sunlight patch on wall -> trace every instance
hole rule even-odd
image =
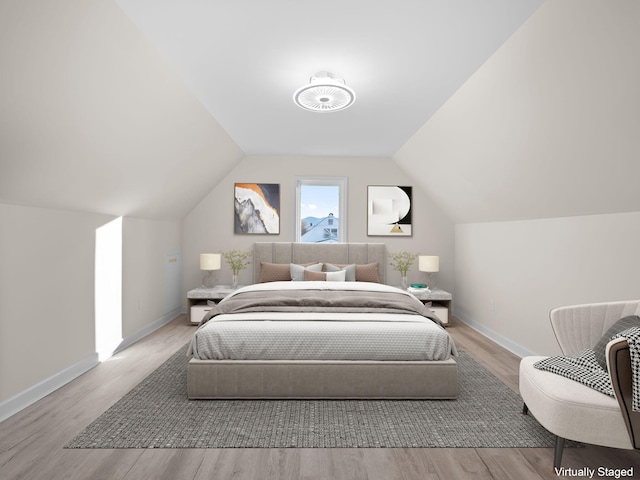
[[[96,229],[95,282],[95,345],[100,361],[110,357],[122,341],[122,216]]]

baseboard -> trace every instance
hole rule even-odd
[[[132,334],[123,339],[121,343],[117,347],[114,352],[114,354],[120,352],[163,326],[170,322],[178,316],[186,312],[186,307],[179,306],[159,319],[138,330]]]
[[[529,350],[522,346],[512,341],[506,337],[496,332],[477,322],[463,314],[454,311],[453,315],[468,326],[514,354],[521,358],[528,356],[534,356],[538,354]]]
[[[50,377],[7,400],[0,404],[0,422],[8,418],[31,405],[85,373],[99,364],[98,358],[98,354],[95,353],[70,366]]]
[[[8,418],[36,402],[75,379],[100,363],[98,354],[94,353],[88,357],[74,364],[32,387],[1,403],[0,404],[0,422]],[[130,335],[119,344],[114,353],[122,350],[135,343],[151,333],[165,325],[174,319],[179,315],[186,313],[186,307],[181,306],[173,310],[164,316]]]

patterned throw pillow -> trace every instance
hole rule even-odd
[[[291,263],[280,264],[265,262],[261,262],[261,272],[260,283],[279,281],[291,281]],[[312,265],[318,262],[312,262],[310,263],[300,265],[303,267]]]
[[[361,265],[356,265],[356,281],[369,282],[380,283],[378,272],[378,268],[379,262],[367,264]]]
[[[607,370],[606,353],[606,346],[611,341],[612,337],[632,327],[640,327],[640,316],[634,315],[622,318],[609,327],[609,328],[604,334],[593,348],[597,362],[603,369]]]

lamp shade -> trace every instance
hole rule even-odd
[[[439,256],[419,256],[418,261],[418,270],[424,272],[439,272]]]
[[[208,271],[217,270],[221,270],[221,254],[217,253],[208,253],[204,254],[200,254],[200,269]]]

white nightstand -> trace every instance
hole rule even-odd
[[[241,287],[239,286],[235,288],[230,285],[219,285],[210,288],[204,287],[199,287],[189,291],[187,294],[188,305],[187,312],[187,319],[190,324],[195,325],[199,324],[203,317],[211,308],[208,303],[208,301],[218,302],[232,292]]]
[[[408,291],[425,304],[431,302],[431,310],[445,326],[449,324],[451,316],[451,311],[452,297],[451,293],[436,288],[428,290],[426,289],[417,289],[409,288]]]

